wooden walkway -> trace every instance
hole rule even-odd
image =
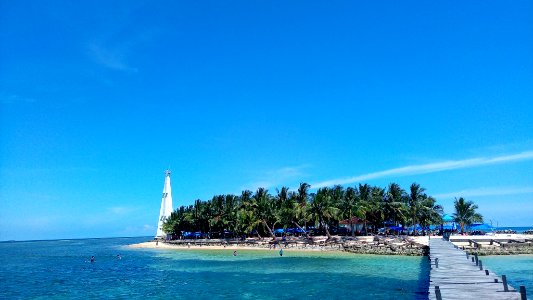
[[[436,286],[439,287],[442,299],[459,299],[463,300],[472,299],[522,299],[521,294],[508,285],[508,292],[504,292],[504,285],[501,278],[492,272],[487,272],[482,266],[476,265],[475,258],[473,263],[471,254],[468,258],[464,251],[455,248],[453,244],[440,238],[432,238],[430,241],[430,251],[431,267],[430,276],[429,299],[438,299],[436,293]]]

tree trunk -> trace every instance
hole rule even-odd
[[[328,229],[328,227],[326,224],[325,229],[327,237],[327,240],[331,240],[332,238],[332,237]]]
[[[271,228],[270,228],[265,220],[262,220],[262,221],[264,225],[268,230],[271,235],[272,238],[275,239],[275,235]]]
[[[349,226],[350,224],[351,236],[354,237],[355,235],[355,228],[354,228],[352,220],[352,217],[351,210],[349,216],[350,221]]]
[[[303,231],[306,237],[307,238],[309,239],[310,237],[307,232],[306,230],[305,230],[301,227],[300,226],[297,222],[293,221],[291,222],[299,228],[299,229]]]

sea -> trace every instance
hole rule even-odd
[[[286,250],[281,257],[276,250],[242,250],[233,255],[233,250],[186,250],[134,249],[126,246],[150,240],[150,236],[130,238],[74,239],[40,241],[0,242],[0,299],[143,299],[147,298],[168,299],[298,299],[306,298],[325,299],[427,299],[429,268],[428,260],[424,257],[382,256],[332,252],[302,252]],[[511,286],[525,285],[529,291],[533,291],[533,256],[483,257],[484,266],[507,276]],[[90,262],[91,256],[95,256],[95,262]]]
[[[524,233],[524,232],[529,230],[533,230],[533,226],[529,226],[531,227],[494,227],[494,230],[512,230],[517,232],[515,233]]]

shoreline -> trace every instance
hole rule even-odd
[[[126,246],[133,249],[158,249],[183,251],[194,250],[227,250],[234,251],[238,250],[271,251],[277,251],[281,249],[284,251],[307,252],[339,252],[359,254],[391,255],[414,256],[426,256],[429,242],[429,237],[425,236],[404,238],[394,237],[362,236],[363,237],[343,239],[336,237],[331,241],[326,242],[326,238],[322,237],[315,237],[314,242],[305,242],[300,239],[290,240],[285,241],[279,240],[263,240],[243,241],[239,242],[235,241],[215,240],[181,240],[168,242],[164,241],[155,242],[154,240],[141,243]]]
[[[493,235],[470,236],[454,235],[450,236],[450,242],[455,246],[465,251],[470,254],[476,254],[482,256],[514,255],[529,255],[533,254],[533,236],[525,234],[495,234]]]
[[[158,249],[184,251],[193,250],[223,250],[234,251],[238,250],[267,251],[278,250],[304,252],[341,252],[359,254],[388,255],[415,256],[427,256],[429,252],[429,238],[442,238],[442,236],[419,236],[413,237],[383,236],[335,237],[329,242],[326,237],[319,236],[310,241],[299,238],[291,238],[287,240],[255,239],[248,239],[244,241],[216,239],[157,241],[153,240],[126,246],[132,249]],[[485,255],[528,255],[533,254],[533,241],[531,235],[515,234],[498,234],[481,236],[456,235],[450,236],[450,242],[456,246],[472,254]]]

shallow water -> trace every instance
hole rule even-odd
[[[502,255],[500,256],[484,256],[480,257],[485,268],[494,272],[500,276],[502,275],[506,275],[509,285],[518,290],[521,285],[525,286],[528,298],[533,298],[533,255]]]
[[[191,299],[299,299],[303,297],[372,299],[427,299],[428,278],[428,260],[421,257],[380,256],[368,256],[343,253],[298,252],[286,251],[281,258],[277,251],[238,251],[236,258],[231,250],[198,250],[178,251],[172,250],[130,249],[123,246],[148,240],[148,238],[116,238],[108,239],[67,240],[0,243],[0,299],[55,298],[128,298],[137,299],[145,297]],[[92,264],[88,261],[93,254],[97,261]],[[123,259],[116,258],[119,253]]]

